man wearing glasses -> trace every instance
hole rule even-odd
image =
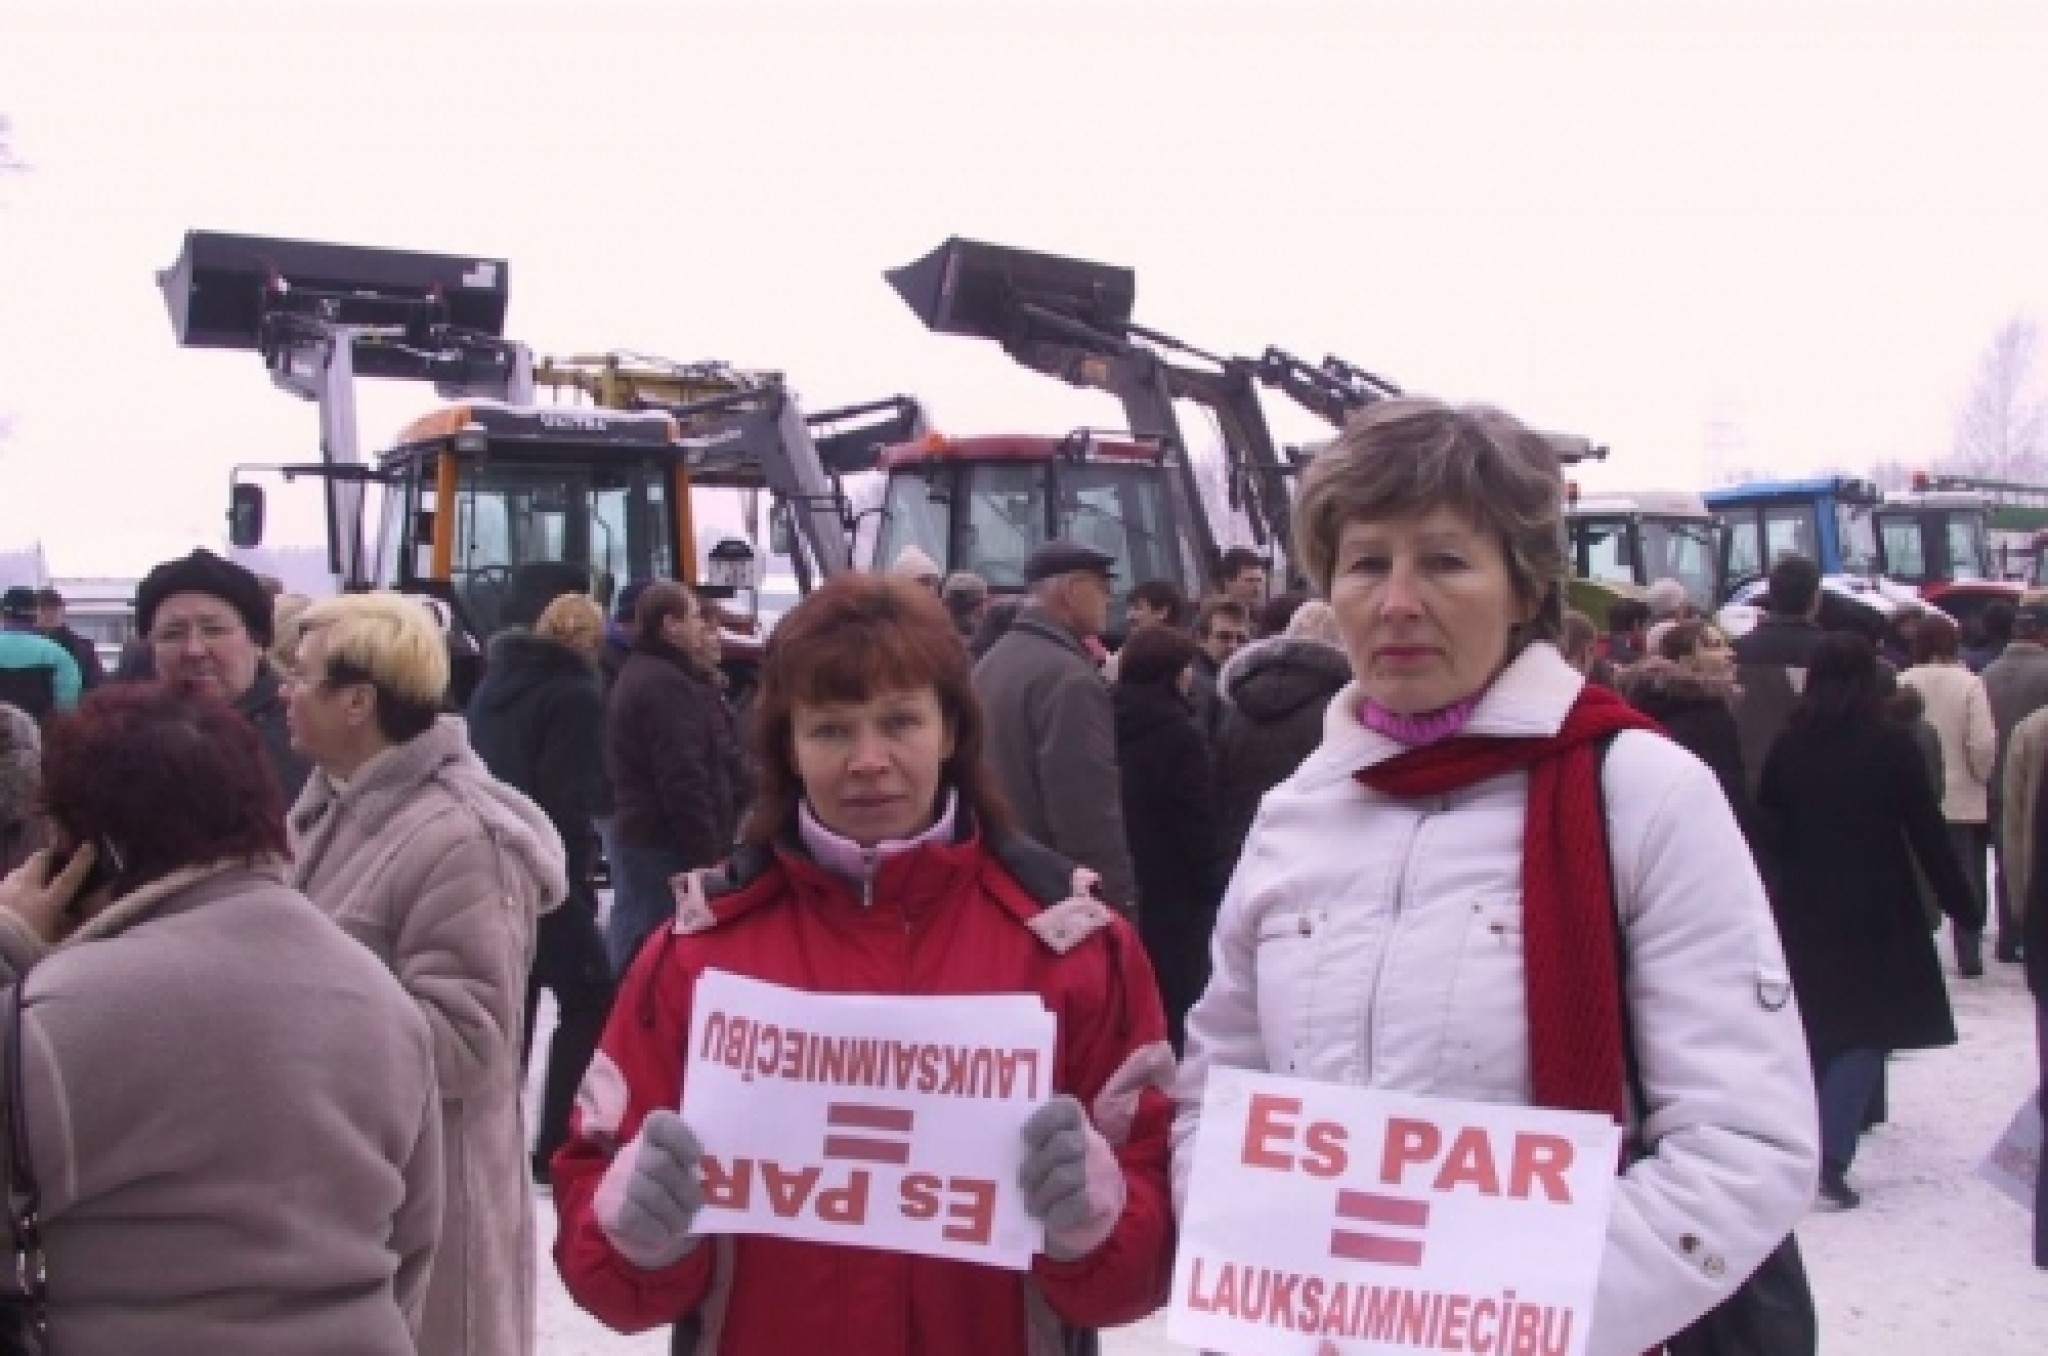
[[[136,625],[151,647],[156,676],[190,691],[209,693],[229,703],[255,728],[280,783],[287,806],[295,802],[311,768],[291,747],[279,677],[264,657],[272,639],[272,600],[256,576],[239,565],[200,548],[185,557],[158,565],[143,579],[136,596]]]

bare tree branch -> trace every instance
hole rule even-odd
[[[2041,394],[2041,337],[2038,325],[2028,317],[2014,317],[1998,330],[1982,357],[1972,391],[1958,411],[1953,449],[1944,470],[2010,480],[2033,480],[2048,475],[2048,402]]]

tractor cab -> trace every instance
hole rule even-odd
[[[1719,528],[1700,495],[1682,491],[1610,491],[1582,494],[1573,486],[1568,488],[1567,525],[1570,546],[1571,602],[1596,620],[1604,616],[1604,605],[1621,596],[1637,597],[1658,579],[1671,578],[1681,583],[1696,610],[1709,615],[1720,604]]]
[[[506,604],[546,571],[560,581],[579,570],[602,603],[631,580],[667,577],[743,591],[759,587],[758,560],[742,569],[716,552],[700,563],[692,490],[731,490],[741,494],[749,523],[761,491],[802,588],[849,565],[850,521],[840,477],[871,464],[880,444],[923,433],[922,412],[907,396],[807,415],[778,373],[743,371],[721,362],[682,364],[618,355],[545,360],[503,335],[509,269],[504,261],[193,231],[176,262],[158,276],[180,345],[256,351],[278,386],[319,408],[319,462],[236,467],[231,488],[230,541],[245,550],[261,543],[267,514],[263,476],[316,479],[324,486],[329,567],[337,589],[398,588],[441,598],[461,643],[479,648],[505,624]],[[357,431],[357,380],[363,376],[430,383],[449,403],[413,421],[374,459],[366,455]],[[541,389],[587,403],[536,404]]]
[[[443,407],[412,422],[376,462],[386,492],[376,540],[374,580],[382,585],[446,598],[470,634],[484,640],[504,627],[507,605],[520,591],[523,578],[572,570],[584,572],[598,601],[605,606],[630,581],[680,577],[680,564],[690,553],[678,507],[687,497],[687,459],[674,419],[665,414],[579,408],[515,407],[484,400]]]
[[[1722,577],[1730,595],[1760,582],[1780,555],[1797,554],[1815,560],[1824,577],[1867,578],[1881,572],[1873,512],[1882,499],[1874,483],[1855,477],[1831,476],[1806,479],[1745,483],[1707,491],[1702,498],[1722,524]]]
[[[981,576],[997,594],[1023,591],[1025,563],[1034,549],[1053,538],[1085,544],[1117,557],[1109,640],[1120,641],[1127,595],[1133,584],[1152,579],[1170,579],[1191,597],[1201,592],[1203,574],[1187,525],[1180,520],[1169,450],[1157,441],[1105,438],[1081,431],[1063,438],[1023,436],[952,438],[936,434],[883,448],[877,466],[886,476],[880,526],[875,535],[870,567],[885,571],[907,547],[917,547],[937,562],[943,574],[965,569]]]

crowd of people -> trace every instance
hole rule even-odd
[[[136,596],[141,644],[110,680],[86,675],[35,599],[9,597],[0,672],[31,675],[0,710],[0,967],[10,1197],[28,1307],[66,1353],[183,1349],[513,1355],[535,1351],[535,1186],[555,1194],[554,1262],[575,1301],[622,1332],[673,1326],[677,1352],[1072,1350],[1163,1303],[1210,1076],[1228,1067],[1435,1097],[1599,1113],[1623,1125],[1628,1145],[1599,1266],[1590,1352],[1677,1351],[1763,1267],[1798,1266],[1791,1230],[1811,1204],[1857,1205],[1848,1174],[1892,1053],[1956,1041],[1934,928],[1946,917],[1958,977],[2017,962],[2048,1015],[2048,876],[2030,856],[2048,837],[2048,595],[1990,620],[1977,647],[1934,611],[1878,636],[1822,629],[1819,572],[1797,556],[1775,563],[1762,622],[1731,640],[1669,583],[1615,608],[1605,635],[1562,606],[1562,479],[1549,446],[1505,414],[1407,397],[1375,403],[1306,469],[1296,501],[1297,588],[1276,590],[1263,555],[1233,548],[1201,599],[1164,580],[1119,581],[1117,558],[1080,541],[1040,544],[1011,595],[909,548],[884,571],[834,577],[779,622],[747,684],[731,681],[715,592],[650,580],[601,599],[574,568],[521,575],[463,708],[437,615],[396,594],[297,600],[203,550],[152,571]],[[707,1199],[702,1138],[682,1112],[697,986],[712,970],[825,995],[1037,995],[1058,1025],[1050,1091],[1022,1128],[1020,1192],[1045,1241],[1026,1271],[696,1226]],[[557,1004],[536,1124],[525,1126],[520,1097],[541,991]]]

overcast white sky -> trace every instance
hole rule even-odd
[[[218,536],[230,465],[314,455],[314,411],[270,388],[254,355],[178,350],[153,279],[194,227],[509,258],[512,332],[544,353],[621,348],[787,370],[811,408],[905,390],[923,396],[942,428],[965,433],[1112,423],[1114,406],[1015,368],[994,346],[926,335],[880,277],[953,233],[1135,266],[1140,320],[1219,351],[1337,352],[1412,389],[1487,400],[1615,449],[1589,483],[1698,488],[1734,460],[1795,470],[1939,453],[1983,347],[2003,320],[2048,308],[2048,4],[1749,4],[1024,2],[454,3],[0,0],[0,105],[33,172],[0,179],[0,404],[15,424],[0,452],[0,547],[41,535],[64,574],[135,569],[182,539]],[[385,437],[432,392],[388,385],[366,400],[366,431]],[[1276,394],[1267,407],[1284,440],[1318,430]]]

